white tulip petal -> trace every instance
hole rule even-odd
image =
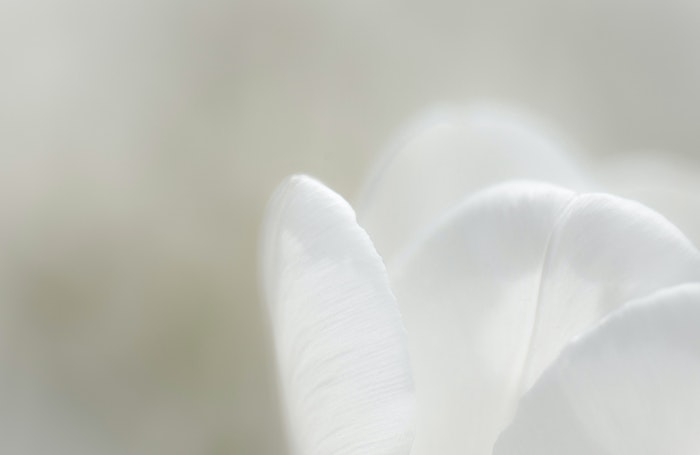
[[[414,397],[405,334],[398,307],[390,290],[385,269],[368,236],[356,223],[353,210],[341,197],[313,179],[303,176],[293,176],[279,188],[269,206],[264,232],[262,258],[263,285],[269,307],[278,356],[282,392],[293,453],[301,455],[407,455],[411,447],[414,407]]]
[[[616,194],[642,202],[667,217],[687,235],[696,246],[700,246],[700,197],[700,178],[700,164],[692,160],[682,160],[678,157],[671,158],[668,154],[647,152],[614,158],[608,158],[600,163],[596,173],[608,189]]]
[[[369,180],[357,206],[360,223],[370,234],[378,249],[389,265],[394,256],[401,248],[445,211],[450,209],[467,195],[491,185],[514,179],[530,179],[554,183],[577,189],[590,189],[589,185],[570,161],[562,146],[551,140],[521,116],[502,110],[481,108],[466,112],[454,111],[434,113],[415,125],[405,136],[408,140],[393,148],[380,164]]]
[[[522,182],[501,185],[475,195],[449,215],[423,240],[414,245],[391,271],[394,288],[406,323],[416,383],[419,422],[415,446],[415,454],[489,454],[495,439],[511,416],[517,401],[571,338],[578,335],[623,303],[672,285],[700,279],[700,258],[698,252],[678,230],[658,214],[636,203],[603,194],[579,194],[547,184]]]
[[[700,452],[700,284],[690,284],[666,290],[641,301],[634,302],[615,313],[594,330],[570,345],[523,398],[512,423],[499,439],[494,451],[494,455],[598,455],[621,454],[648,455],[694,455]]]

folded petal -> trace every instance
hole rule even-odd
[[[662,455],[670,454],[687,455],[700,453],[700,333],[700,284],[691,284],[670,289],[625,306],[595,329],[567,347],[557,360],[523,398],[513,422],[501,436],[494,450],[494,455],[600,455],[617,454]]]
[[[675,284],[700,279],[700,255],[683,235],[661,216],[637,203],[602,194],[579,194],[547,184],[523,182],[500,185],[473,196],[444,219],[389,270],[407,327],[419,408],[419,424],[415,446],[415,454],[450,453],[490,454],[493,442],[511,416],[519,397],[524,393],[571,338],[578,335],[625,302]]]
[[[388,263],[403,246],[438,216],[461,201],[463,197],[487,186],[513,179],[531,179],[564,185],[571,188],[588,189],[589,185],[571,162],[565,149],[520,116],[502,110],[482,108],[464,112],[458,111],[434,112],[409,129],[404,138],[380,163],[368,181],[358,204],[358,213],[361,225],[370,233],[379,251]]]
[[[292,453],[302,455],[408,455],[412,441],[414,398],[404,330],[398,308],[389,286],[385,268],[367,235],[356,223],[353,210],[341,197],[313,179],[303,176],[293,176],[280,186],[269,206],[263,234],[262,255],[263,288],[269,309],[278,357],[282,398],[286,414]]]

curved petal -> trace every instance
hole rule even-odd
[[[698,177],[700,170],[699,163],[678,157],[670,158],[667,154],[646,152],[614,158],[610,158],[600,163],[596,173],[607,188],[616,194],[642,202],[667,217],[687,235],[696,246],[700,246],[700,219],[697,215],[700,211],[700,181]]]
[[[602,194],[580,194],[542,183],[511,183],[488,189],[467,200],[406,254],[390,272],[407,327],[417,389],[419,428],[415,444],[415,454],[454,453],[488,454],[518,400],[567,342],[626,301],[649,294],[667,286],[700,279],[700,255],[675,227],[657,214],[639,204]]]
[[[501,436],[494,450],[494,455],[594,455],[621,454],[664,455],[669,453],[690,455],[700,452],[700,309],[700,283],[670,289],[624,307],[587,335],[569,346],[522,400],[513,422]]]
[[[562,146],[551,140],[522,117],[503,110],[481,108],[463,112],[457,110],[431,113],[408,130],[399,146],[393,148],[377,168],[366,185],[357,207],[360,223],[370,233],[378,250],[389,264],[394,255],[413,237],[434,221],[435,217],[452,208],[466,195],[490,185],[513,179],[531,179],[560,184],[577,189],[590,189],[589,185],[570,161]]]
[[[304,455],[407,454],[411,446],[414,398],[404,330],[397,305],[389,287],[385,269],[366,233],[356,224],[353,210],[342,198],[315,180],[304,176],[293,176],[281,185],[270,203],[265,224],[262,248],[262,278],[277,348],[282,392],[293,453]]]

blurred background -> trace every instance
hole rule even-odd
[[[700,103],[700,3],[692,0],[366,1],[198,0],[1,0],[0,5],[0,431],[0,452],[8,454],[284,454],[267,327],[257,291],[257,234],[266,200],[282,177],[297,171],[315,175],[352,201],[374,159],[408,120],[439,104],[501,103],[533,114],[567,137],[591,168],[608,175],[675,183],[696,189]]]

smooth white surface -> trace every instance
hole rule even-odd
[[[700,450],[700,312],[700,284],[693,284],[670,289],[624,307],[587,335],[569,346],[523,399],[513,422],[500,438],[494,451],[494,455],[628,455],[697,454]]]
[[[411,447],[414,407],[414,397],[404,329],[396,302],[390,290],[385,269],[366,233],[356,224],[353,210],[342,198],[315,180],[304,176],[292,176],[279,187],[269,206],[263,234],[262,273],[275,339],[287,425],[293,453],[300,455],[407,455]]]
[[[680,283],[700,279],[700,256],[687,239],[672,225],[656,213],[636,203],[603,194],[579,194],[547,184],[522,182],[497,186],[469,198],[442,221],[390,269],[392,283],[406,323],[416,383],[419,422],[413,454],[490,454],[494,441],[514,411],[517,401],[572,337],[578,335],[625,302]]]
[[[514,179],[531,179],[554,183],[578,190],[591,190],[591,185],[579,171],[565,145],[559,143],[543,130],[534,120],[506,109],[493,107],[476,107],[471,109],[447,109],[431,111],[408,128],[402,136],[377,165],[367,182],[358,203],[358,217],[362,226],[368,230],[380,253],[389,264],[405,245],[443,213],[461,201],[466,196],[487,186]]]
[[[639,201],[669,218],[696,246],[700,246],[700,184],[700,165],[692,159],[670,159],[662,154],[649,152],[645,153],[631,154],[620,157],[608,157],[599,161],[593,171],[602,184],[610,191],[621,196]]]

